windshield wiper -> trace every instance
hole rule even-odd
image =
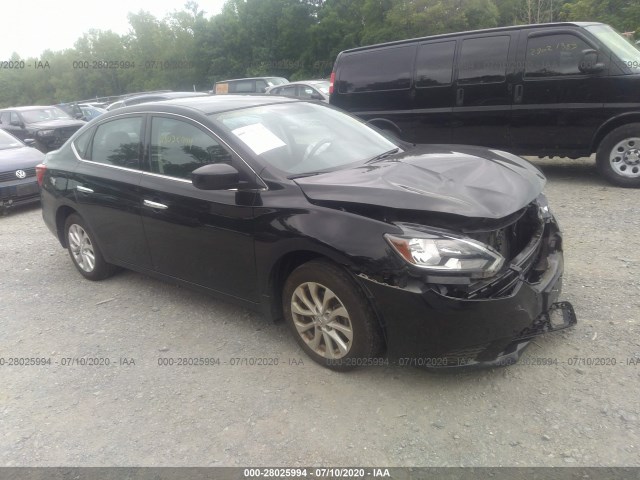
[[[382,153],[366,161],[365,164],[373,163],[377,161],[381,160],[389,156],[397,153],[400,151],[400,147],[396,147],[396,148],[390,150]]]

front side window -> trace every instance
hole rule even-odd
[[[312,95],[317,93],[314,89],[308,86],[304,85],[300,85],[298,88],[298,97],[304,99],[311,99]]]
[[[297,87],[295,85],[280,87],[277,93],[279,95],[295,97],[296,95],[296,88]]]
[[[401,90],[410,88],[415,49],[415,45],[408,45],[399,47],[387,48],[349,54],[344,57],[339,78],[338,89],[340,93],[352,93],[391,90]]]
[[[210,134],[191,124],[181,120],[163,117],[153,117],[151,131],[151,149],[150,168],[153,173],[184,179],[191,179],[192,172],[202,166],[213,163],[232,163],[232,155],[214,139]]]
[[[14,125],[18,125],[22,122],[21,121],[17,113],[15,112],[11,112],[10,115],[10,124]]]
[[[142,117],[136,116],[118,119],[106,122],[98,126],[92,144],[90,160],[98,163],[125,167],[135,169],[139,169],[139,157],[141,143],[140,138],[140,134],[142,122]]]
[[[552,34],[532,37],[528,39],[526,52],[525,73],[526,78],[547,77],[581,75],[579,67],[585,49],[593,48],[577,36],[570,34]]]
[[[456,42],[451,40],[450,42],[444,42],[424,44],[419,47],[416,65],[416,87],[420,88],[425,87],[437,86],[450,84],[452,80],[452,72]]]
[[[467,39],[463,41],[460,59],[458,66],[458,84],[475,84],[500,83],[505,81],[505,77],[509,48],[510,36],[506,35],[500,36]]]

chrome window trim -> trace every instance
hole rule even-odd
[[[197,124],[205,130],[215,137],[216,141],[235,154],[250,170],[264,186],[253,190],[268,191],[269,189],[266,183],[244,159],[241,155],[207,126],[198,121],[184,115],[168,112],[162,112],[152,111],[150,112],[130,112],[118,114],[105,119],[94,127],[92,127],[97,129],[100,125],[116,119],[119,117],[130,116],[159,115],[166,115],[178,117],[188,120]],[[75,146],[75,139],[71,143],[71,147],[74,154],[78,160],[85,163],[118,169],[171,180],[192,184],[191,180],[146,171],[141,168],[135,169],[97,162],[82,158],[79,154]],[[228,189],[228,191],[237,191],[237,189]]]
[[[77,138],[70,142],[72,150],[74,154],[79,161],[87,162],[91,164],[107,166],[112,166],[116,168],[120,168],[131,171],[141,171],[143,170],[132,169],[106,164],[85,159],[80,156],[75,146]],[[144,113],[136,112],[132,112],[130,113],[121,113],[105,119],[92,127],[96,129],[105,123],[117,119],[118,117],[131,116],[141,116],[144,122]],[[82,134],[78,135],[78,137],[85,133],[84,131]]]
[[[181,118],[197,124],[214,137],[218,143],[235,154],[246,167],[250,169],[250,170],[263,185],[263,187],[258,189],[265,191],[269,189],[266,183],[248,163],[244,159],[241,155],[207,126],[196,120],[181,114],[166,112],[144,112],[150,115],[167,115]],[[192,181],[176,177],[144,171],[142,172],[161,177],[190,182]]]

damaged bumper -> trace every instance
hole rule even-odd
[[[562,238],[554,219],[549,215],[541,225],[540,233],[527,251],[515,258],[507,270],[487,284],[467,295],[451,295],[439,286],[416,280],[402,287],[393,285],[362,275],[358,277],[375,304],[385,331],[389,358],[404,360],[408,364],[430,367],[479,367],[509,365],[515,363],[528,343],[536,336],[570,327],[577,322],[571,303],[558,301],[561,290],[563,269]]]

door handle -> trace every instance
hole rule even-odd
[[[149,208],[155,209],[164,210],[168,208],[168,206],[160,203],[155,202],[148,200],[145,199],[143,202],[144,206],[151,207]]]
[[[514,103],[520,103],[522,102],[523,92],[523,86],[524,85],[520,84],[515,86],[514,101]]]
[[[80,185],[77,185],[76,188],[77,191],[88,194],[94,193],[95,192],[91,189]]]
[[[462,106],[464,101],[464,90],[463,88],[459,88],[457,89],[456,98],[456,105],[458,106]]]

